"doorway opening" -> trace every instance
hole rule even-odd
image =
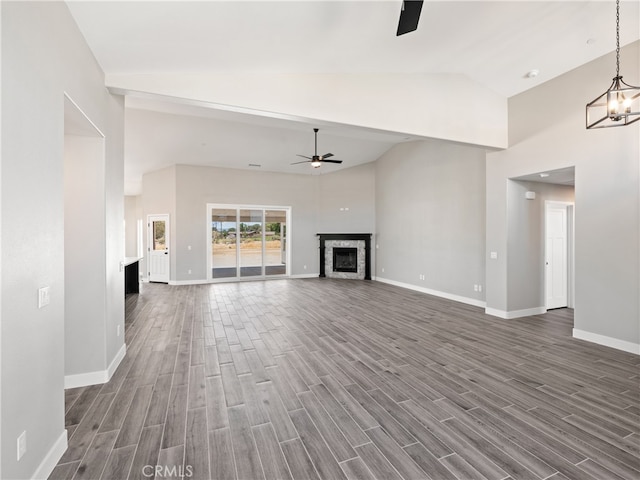
[[[508,292],[511,309],[521,316],[545,312],[550,309],[567,308],[574,308],[574,236],[574,215],[576,174],[574,166],[552,170],[536,172],[509,179],[508,188],[508,217],[509,273]]]
[[[270,206],[215,205],[209,203],[207,211],[207,240],[211,250],[207,257],[208,280],[218,281],[280,277],[289,276],[290,255],[289,240],[291,207]]]
[[[105,195],[105,136],[74,101],[65,92],[64,97],[64,150],[63,154],[64,208],[64,273],[65,389],[105,381],[98,373],[105,371],[105,339],[108,333],[106,323],[106,291],[107,285]]]

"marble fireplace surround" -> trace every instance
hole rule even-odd
[[[320,241],[319,251],[320,257],[320,272],[319,277],[359,279],[371,280],[371,233],[318,233]],[[351,247],[358,248],[358,273],[344,272],[333,272],[332,264],[333,260],[332,251],[333,247]]]

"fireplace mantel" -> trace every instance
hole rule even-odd
[[[363,240],[365,243],[365,280],[371,280],[371,233],[318,233],[320,241],[320,272],[319,277],[326,277],[325,270],[325,240]]]

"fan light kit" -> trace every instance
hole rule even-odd
[[[310,157],[308,156],[298,154],[297,156],[308,159],[308,160],[297,162],[291,163],[294,165],[304,163],[311,163],[311,167],[318,168],[324,163],[328,163],[341,164],[343,160],[327,159],[334,156],[331,152],[323,155],[318,155],[317,150],[317,136],[319,129],[314,127],[315,140],[315,144],[314,155]]]
[[[586,129],[614,127],[628,125],[640,120],[640,87],[635,87],[624,82],[619,72],[620,68],[620,47],[619,30],[620,16],[619,14],[620,4],[619,0],[616,0],[616,75],[607,91],[591,102],[586,105]]]

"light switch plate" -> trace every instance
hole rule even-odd
[[[38,290],[38,308],[42,308],[50,303],[50,286],[46,286],[41,288]]]

